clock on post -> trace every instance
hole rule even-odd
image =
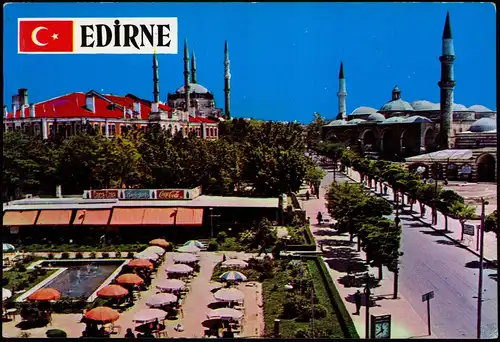
[[[385,315],[379,316],[371,315],[371,334],[370,339],[390,339],[391,333],[391,315]]]

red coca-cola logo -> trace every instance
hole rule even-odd
[[[162,199],[166,200],[173,199],[183,199],[184,197],[184,190],[157,190],[157,199]]]

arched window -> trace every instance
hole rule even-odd
[[[213,137],[214,135],[214,128],[210,128],[210,136]]]

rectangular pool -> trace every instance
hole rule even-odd
[[[42,267],[59,268],[65,268],[67,269],[47,283],[42,286],[42,288],[53,288],[59,291],[63,297],[76,298],[82,297],[86,298],[90,297],[117,268],[124,263],[124,260],[71,260],[47,260],[38,264]]]

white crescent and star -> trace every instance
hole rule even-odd
[[[46,27],[40,26],[33,30],[31,37],[34,44],[35,44],[38,46],[45,46],[49,43],[43,43],[38,40],[37,34],[42,30],[48,30]],[[55,33],[50,37],[54,40],[59,39],[57,33]]]

